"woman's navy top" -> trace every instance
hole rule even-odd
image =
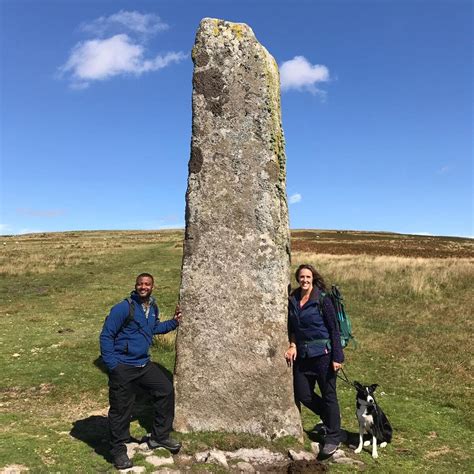
[[[326,295],[320,300],[321,290],[314,287],[308,300],[302,307],[300,306],[301,296],[301,289],[297,288],[291,295],[289,299],[288,324],[288,329],[289,335],[294,335],[296,340],[298,358],[304,358],[315,357],[330,353],[332,354],[332,360],[339,363],[343,363],[344,359],[336,313],[330,297]]]

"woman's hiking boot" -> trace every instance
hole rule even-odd
[[[164,439],[160,440],[156,440],[150,437],[147,441],[147,444],[150,449],[165,448],[173,454],[177,454],[181,448],[181,443],[180,443],[172,438],[168,437]]]

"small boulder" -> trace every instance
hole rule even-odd
[[[240,473],[254,473],[256,472],[254,467],[249,463],[241,461],[236,464],[235,467],[238,471]]]
[[[131,468],[127,469],[119,470],[119,472],[124,473],[137,473],[137,474],[146,472],[146,468],[142,466],[134,466]]]
[[[315,455],[312,453],[305,451],[301,451],[297,452],[293,450],[290,449],[288,452],[289,457],[294,461],[310,461],[315,459]]]
[[[135,442],[131,442],[133,443],[128,443],[126,444],[127,452],[128,457],[131,459],[133,458],[136,452],[139,448],[139,444]]]
[[[340,458],[342,458],[347,457],[342,449],[337,449],[335,453],[332,455],[332,459],[334,460]]]
[[[174,464],[174,461],[172,457],[161,457],[153,455],[145,457],[145,461],[152,465],[156,467],[161,467],[159,466]]]
[[[313,453],[317,456],[319,454],[320,450],[320,444],[316,442],[312,442],[311,445],[311,449]]]
[[[207,462],[218,464],[226,468],[228,468],[228,464],[227,462],[226,455],[223,451],[219,450],[211,450],[209,453],[209,458],[208,456]]]
[[[202,451],[204,452],[199,452],[194,454],[194,458],[195,462],[200,463],[205,463],[209,457],[210,453],[209,451]]]
[[[364,466],[364,463],[358,460],[353,459],[348,457],[342,456],[344,457],[339,457],[335,459],[333,459],[333,462],[337,464],[350,465],[358,466],[360,467]]]
[[[229,459],[239,459],[247,462],[261,464],[271,464],[284,462],[288,459],[281,453],[273,452],[268,449],[264,448],[254,449],[245,448],[241,448],[236,451],[226,453]]]

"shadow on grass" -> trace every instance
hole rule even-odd
[[[87,444],[99,455],[103,457],[108,462],[114,462],[109,451],[109,433],[108,420],[106,416],[94,415],[89,416],[89,417],[75,421],[69,435]],[[134,405],[130,422],[137,420],[140,426],[145,429],[147,433],[151,432],[153,420],[153,410],[152,406],[153,402],[152,396],[137,385],[134,389]],[[92,362],[102,372],[107,373],[107,370],[100,357],[99,357]],[[153,362],[156,365],[163,371],[168,379],[172,382],[172,373],[160,364]],[[131,437],[130,442],[141,442]]]

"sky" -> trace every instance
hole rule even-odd
[[[210,17],[248,24],[279,64],[281,79],[282,115],[287,157],[287,189],[291,228],[340,229],[473,237],[472,88],[472,2],[468,0],[189,0],[0,0],[0,69],[1,233],[5,235],[55,231],[183,228],[191,133],[192,60],[190,54],[201,18]]]

